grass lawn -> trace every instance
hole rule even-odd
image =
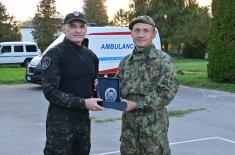
[[[197,72],[202,72],[206,73],[207,71],[207,65],[208,61],[201,59],[174,59],[174,63],[176,67],[178,73],[180,71]]]
[[[17,84],[24,83],[26,82],[25,77],[26,68],[25,67],[13,66],[0,66],[0,84]]]
[[[218,83],[211,80],[207,77],[207,65],[208,61],[201,59],[174,59],[174,64],[175,64],[178,76],[179,79],[182,85],[185,85],[189,86],[206,88],[211,89],[221,90],[226,91],[235,92],[235,84],[227,83]]]
[[[217,83],[208,79],[207,74],[207,65],[208,61],[201,59],[174,59],[174,63],[177,71],[178,77],[182,85],[185,85],[195,87],[199,87],[213,89],[221,90],[226,91],[235,92],[235,84],[227,83]],[[0,84],[13,84],[26,83],[25,76],[26,69],[24,67],[14,66],[0,66]]]

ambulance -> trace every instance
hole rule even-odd
[[[104,76],[112,77],[118,71],[118,67],[119,63],[125,56],[133,51],[134,47],[133,41],[132,39],[130,30],[126,27],[88,27],[86,37],[83,44],[94,52],[97,56],[99,60],[99,76],[103,77]],[[55,40],[43,53],[42,55],[33,58],[30,63],[27,67],[26,74],[26,80],[31,83],[41,84],[41,64],[40,62],[44,54],[52,47],[63,41],[65,35],[63,34]],[[155,44],[156,48],[161,49],[159,33],[157,35],[153,42]],[[157,29],[156,30],[158,33]]]

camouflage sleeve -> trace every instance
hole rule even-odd
[[[59,90],[59,86],[61,78],[60,59],[58,54],[53,54],[57,52],[52,53],[48,52],[43,58],[41,62],[42,70],[42,78],[43,92],[45,97],[51,104],[55,104],[61,106],[61,107],[77,109],[84,109],[85,107],[85,101],[83,98],[77,97],[72,94],[69,94]]]
[[[174,97],[178,90],[179,86],[179,81],[177,80],[175,68],[171,60],[166,60],[163,64],[161,68],[160,75],[160,80],[156,82],[156,83],[152,90],[146,93],[147,94],[144,98],[143,100],[137,100],[137,108],[142,108],[156,111],[154,110],[162,109],[172,101]]]

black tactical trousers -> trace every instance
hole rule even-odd
[[[77,116],[65,115],[60,116],[62,115],[57,116],[49,114],[48,114],[47,118],[46,129],[46,138],[47,136],[46,144],[44,150],[44,155],[89,155],[90,151],[91,144],[90,143],[90,122],[89,115],[84,115],[79,118]]]

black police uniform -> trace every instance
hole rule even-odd
[[[44,56],[41,63],[42,67],[42,76],[43,92],[46,98],[50,102],[47,115],[46,128],[46,134],[47,138],[44,153],[46,155],[88,155],[90,151],[90,124],[89,113],[85,106],[85,99],[92,97],[93,92],[94,80],[98,73],[98,58],[92,51],[85,47],[76,45],[67,39],[65,38],[63,42],[50,49]]]

